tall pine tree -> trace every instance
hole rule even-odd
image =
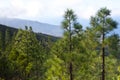
[[[92,27],[96,28],[97,33],[99,33],[101,38],[101,43],[102,47],[101,45],[102,57],[102,80],[105,80],[105,46],[106,48],[105,42],[105,38],[108,33],[117,27],[117,25],[116,21],[113,20],[110,16],[110,10],[109,10],[106,8],[102,8],[99,10],[98,11],[95,17],[91,17],[91,21],[90,22]]]

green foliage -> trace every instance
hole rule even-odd
[[[106,34],[116,28],[117,28],[117,22],[113,20],[110,16],[110,10],[109,10],[106,8],[100,8],[102,9],[98,10],[97,15],[96,13],[95,17],[91,17],[90,23],[92,27],[96,28],[96,30],[100,32],[102,35],[104,31],[104,34]]]
[[[118,34],[114,34],[110,36],[106,39],[106,41],[107,43],[109,47],[108,46],[109,52],[109,54],[111,54],[117,58],[119,59],[120,58],[119,54],[120,50],[119,47],[120,49],[119,39],[119,35]]]
[[[44,64],[47,69],[47,71],[45,73],[45,80],[67,80],[67,75],[64,73],[66,72],[64,66],[63,67],[64,64],[62,60],[56,57],[58,56],[54,55],[52,56],[50,56],[52,57],[48,59],[45,64]]]
[[[115,73],[116,72],[112,72],[113,74],[109,77],[111,78],[108,77],[108,73],[109,74],[107,69],[105,68],[108,68],[107,64],[111,64],[112,62],[105,63],[107,62],[106,57],[107,54],[109,56],[107,52],[108,52],[110,51],[106,48],[110,47],[112,47],[107,45],[112,43],[107,42],[106,37],[106,35],[114,29],[117,28],[117,22],[113,20],[110,16],[110,10],[109,10],[106,8],[100,8],[102,9],[98,10],[97,15],[96,13],[95,17],[91,17],[91,21],[90,22],[92,27],[96,32],[96,34],[99,34],[98,38],[99,38],[98,42],[99,40],[99,47],[102,49],[99,49],[100,53],[98,54],[102,55],[101,61],[103,61],[99,64],[102,64],[102,67],[100,67],[102,71],[101,76],[102,76],[101,79],[104,79],[102,80],[107,79],[111,80],[110,79],[114,79],[113,78],[115,79],[115,76],[114,76]],[[111,67],[113,66],[111,65],[110,65]],[[114,71],[116,70],[111,70]],[[110,69],[109,70],[110,72]]]
[[[31,30],[22,30],[20,29],[16,35],[14,44],[10,54],[9,53],[9,58],[12,62],[14,66],[14,70],[16,74],[17,72],[21,78],[23,76],[27,78],[29,77],[27,76],[31,77],[29,76],[32,70],[32,68],[34,73],[35,66],[33,66],[37,58],[37,55],[39,55],[39,49],[38,49],[39,47],[38,42],[34,34]]]
[[[37,33],[37,34],[32,31],[32,27],[28,28],[26,25],[25,30],[20,29],[18,30],[7,27],[3,25],[0,25],[0,80],[99,80],[101,79],[102,69],[102,52],[101,50],[104,46],[105,52],[105,80],[119,80],[120,78],[120,61],[119,63],[120,54],[119,56],[120,51],[119,36],[116,34],[109,34],[113,29],[117,27],[117,22],[113,20],[110,16],[110,12],[111,11],[106,8],[101,8],[94,17],[91,17],[90,24],[91,26],[86,28],[85,30],[82,29],[82,25],[77,22],[77,18],[73,11],[74,10],[68,9],[66,10],[62,24],[63,30],[64,28],[64,33],[63,37],[59,38],[41,34],[42,33]]]

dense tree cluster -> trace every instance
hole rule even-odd
[[[26,29],[24,30],[20,29],[12,35],[9,29],[8,29],[4,31],[0,28],[0,80],[120,80],[120,53],[120,42],[119,38],[120,39],[119,35],[114,33],[113,35],[112,31],[116,28],[117,28],[117,22],[113,20],[110,16],[110,12],[111,11],[106,8],[101,8],[96,14],[96,15],[91,17],[90,20],[90,26],[83,30],[82,25],[77,21],[77,17],[73,11],[74,10],[68,9],[65,12],[64,19],[62,23],[62,26],[64,30],[64,35],[56,41],[54,43],[49,40],[45,41],[39,41],[36,36],[34,32],[32,31],[32,27],[25,27]]]

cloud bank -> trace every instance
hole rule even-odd
[[[88,20],[90,17],[91,16],[96,14],[94,13],[98,12],[96,11],[102,7],[106,7],[112,11],[112,16],[120,16],[120,9],[119,5],[120,1],[118,0],[0,0],[0,17],[4,17],[15,18],[27,19],[39,21],[45,22],[47,21],[48,23],[53,21],[55,21],[52,23],[57,23],[61,20],[65,10],[68,8],[69,8],[73,9],[78,16],[79,18]]]

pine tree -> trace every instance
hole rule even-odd
[[[77,38],[78,36],[80,37],[82,31],[82,27],[77,21],[76,15],[74,13],[71,9],[68,9],[65,13],[63,23],[62,21],[62,25],[64,30],[64,37],[57,41],[51,50],[51,54],[57,56],[57,60],[58,59],[62,61],[64,62],[60,65],[61,64],[58,64],[60,68],[63,67],[61,71],[64,71],[62,72],[66,75],[66,79],[72,80],[75,79],[75,71],[74,71],[77,67],[76,62],[77,64],[77,60],[75,60],[78,55],[76,51],[75,50],[77,45],[78,45],[76,41],[78,41],[82,38]],[[49,70],[50,69],[46,70],[49,71]],[[62,75],[61,72],[60,75]],[[54,77],[56,76],[54,75],[53,75]],[[54,59],[49,59],[52,60]],[[51,66],[53,65],[52,63]],[[59,78],[60,79],[63,77]]]
[[[81,30],[82,27],[81,26],[79,23],[78,24],[76,20],[77,20],[77,18],[76,15],[74,13],[71,9],[69,9],[65,12],[64,19],[62,23],[62,25],[64,29],[66,34],[67,34],[67,38],[69,39],[67,41],[68,41],[68,46],[69,46],[69,55],[72,55],[72,46],[74,45],[72,44],[72,36],[73,36],[73,32],[76,31],[76,33],[79,33],[79,30]],[[72,62],[73,61],[71,57],[70,61],[69,61],[69,75],[70,75],[70,80],[74,80],[74,78],[73,78],[73,62]],[[75,28],[76,28],[76,29]],[[75,30],[74,29],[75,29]]]
[[[109,10],[106,8],[102,8],[99,10],[98,11],[95,17],[91,17],[91,21],[89,22],[91,22],[91,26],[97,29],[95,30],[101,35],[102,39],[101,38],[102,43],[101,41],[102,47],[101,46],[102,53],[102,80],[105,80],[105,45],[106,47],[104,40],[105,40],[105,36],[111,31],[115,28],[117,27],[117,25],[116,21],[115,21],[111,18],[110,17],[110,10]]]
[[[37,74],[36,71],[38,71],[34,69],[36,69],[36,66],[39,66],[34,62],[36,62],[38,58],[37,57],[39,54],[38,47],[39,49],[38,44],[38,42],[36,38],[34,33],[32,32],[33,31],[26,28],[26,30],[22,30],[20,29],[16,35],[14,44],[12,48],[12,50],[9,56],[9,59],[12,61],[15,73],[18,78],[23,79],[27,79],[31,77],[36,75]]]

